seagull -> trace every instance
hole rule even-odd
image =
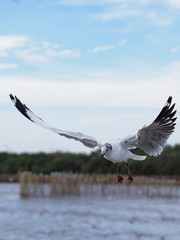
[[[16,107],[26,118],[40,126],[53,132],[70,139],[73,139],[82,143],[87,147],[92,148],[98,147],[100,150],[100,159],[104,158],[108,160],[113,162],[116,168],[118,182],[122,183],[123,178],[120,174],[119,167],[119,162],[125,162],[127,167],[128,175],[128,181],[131,183],[133,179],[128,162],[128,159],[138,160],[141,161],[146,159],[147,155],[152,156],[158,156],[162,152],[167,141],[170,136],[174,130],[176,124],[175,122],[177,118],[175,117],[176,109],[174,112],[175,103],[171,106],[172,98],[170,95],[169,97],[159,114],[152,123],[139,129],[137,133],[133,135],[130,135],[122,139],[117,139],[114,141],[109,141],[105,143],[102,143],[96,140],[96,138],[89,136],[79,132],[68,131],[55,128],[46,123],[44,120],[36,115],[24,104],[15,96],[9,94],[10,98]],[[146,155],[138,155],[131,152],[132,149],[139,149],[143,151]]]

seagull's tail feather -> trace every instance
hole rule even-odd
[[[137,160],[140,161],[145,160],[147,156],[137,155],[132,153],[131,157],[133,160]]]

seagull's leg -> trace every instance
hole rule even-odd
[[[115,163],[117,175],[118,183],[119,181],[122,185],[123,178],[120,174],[119,171],[119,167],[118,163]]]
[[[129,166],[129,164],[127,162],[126,164],[128,171],[128,181],[131,183],[133,180],[133,176],[132,178],[131,172]]]

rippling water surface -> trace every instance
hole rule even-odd
[[[150,239],[155,240],[180,240],[180,198],[151,198],[143,196],[123,195],[112,195],[100,196],[95,194],[91,196],[48,198],[37,198],[21,199],[19,196],[19,188],[18,184],[0,184],[0,240],[82,240],[90,240],[94,239],[101,240],[146,240]]]

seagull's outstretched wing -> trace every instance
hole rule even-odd
[[[145,153],[151,156],[155,156],[160,154],[162,151],[165,144],[167,140],[174,130],[176,124],[175,122],[177,118],[175,117],[176,111],[177,110],[173,111],[173,110],[175,106],[175,102],[171,107],[172,97],[170,96],[159,114],[156,118],[151,124],[140,129],[136,135],[127,137],[121,142],[122,146],[129,149],[138,148],[142,149]]]
[[[28,119],[40,126],[44,128],[48,129],[58,134],[67,138],[73,139],[81,142],[86,146],[92,148],[97,147],[95,146],[101,147],[101,144],[94,138],[86,135],[79,132],[66,131],[64,130],[54,128],[49,125],[45,122],[39,117],[34,114],[26,105],[21,103],[21,101],[16,97],[11,94],[9,95],[16,108]]]

